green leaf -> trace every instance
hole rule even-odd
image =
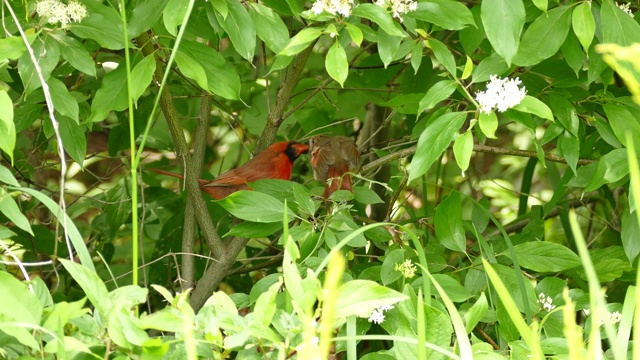
[[[518,261],[523,268],[539,272],[558,272],[568,270],[580,266],[580,257],[568,248],[559,244],[546,241],[531,241],[513,247],[518,258]],[[511,258],[510,251],[504,251],[503,254]]]
[[[464,313],[465,326],[467,333],[471,333],[471,332],[479,322],[486,314],[488,310],[488,303],[485,295],[483,291],[478,299],[474,304],[468,311]]]
[[[22,54],[26,53],[27,49],[21,37],[19,36],[13,36],[5,38],[0,38],[0,54],[0,59],[6,59],[15,60],[22,56]],[[30,44],[37,38],[37,34],[31,34],[26,36]]]
[[[188,55],[184,52],[178,51],[175,58],[177,65],[183,74],[187,77],[191,79],[196,81],[199,86],[203,89],[209,89],[207,78],[206,74],[202,65],[193,59]]]
[[[223,20],[226,20],[227,17],[229,12],[229,8],[225,0],[211,0],[211,4],[216,11],[217,12],[222,16]]]
[[[580,121],[576,113],[576,110],[572,103],[564,97],[552,94],[549,97],[549,103],[552,110],[559,123],[568,131],[575,136],[579,136],[578,132],[579,130]]]
[[[337,40],[334,43],[328,51],[325,60],[325,67],[327,72],[333,79],[339,83],[342,87],[347,77],[349,67],[346,54],[344,49]]]
[[[251,17],[255,25],[257,36],[262,40],[263,40],[267,48],[268,48],[276,54],[282,50],[289,40],[289,32],[281,17],[270,8],[258,3],[251,3],[250,12]]]
[[[337,298],[335,320],[344,319],[348,316],[355,315],[361,317],[369,317],[373,310],[383,305],[390,305],[408,299],[406,295],[368,280],[352,280],[341,285],[338,294]]]
[[[261,325],[267,327],[270,325],[276,310],[276,296],[279,292],[282,284],[278,282],[269,287],[268,291],[265,292],[260,295],[257,300],[255,306],[253,310],[254,316],[252,319],[251,323]]]
[[[15,201],[11,196],[11,195],[2,189],[0,192],[0,212],[10,221],[18,227],[28,233],[34,235],[28,220],[26,216],[23,214]]]
[[[97,1],[88,1],[83,3],[87,9],[88,16],[82,19],[81,24],[74,26],[70,26],[69,30],[77,36],[84,39],[93,39],[102,47],[112,50],[119,50],[124,48],[124,35],[123,25],[119,14],[113,7],[104,5]]]
[[[604,104],[603,108],[606,114],[612,129],[619,142],[628,147],[626,133],[629,132],[636,149],[640,148],[640,123],[636,117],[631,113],[630,108],[622,105]]]
[[[621,238],[624,251],[632,265],[640,252],[640,243],[637,238],[637,236],[640,232],[640,228],[636,214],[631,214],[628,210],[624,210],[621,219]]]
[[[591,177],[589,182],[584,191],[587,192],[593,191],[601,187],[602,185],[615,182],[621,179],[629,173],[628,160],[627,154],[625,149],[615,149],[605,155],[596,163],[595,171]],[[577,177],[581,175],[579,171]],[[587,167],[580,168],[581,170]]]
[[[103,282],[96,273],[79,264],[75,263],[63,258],[59,258],[59,260],[72,277],[80,286],[87,297],[100,313],[103,316],[107,316],[111,309],[111,302],[107,288]]]
[[[591,10],[591,5],[587,2],[583,2],[574,8],[572,15],[572,27],[575,34],[579,40],[585,52],[588,52],[595,33],[595,22]]]
[[[625,46],[629,46],[640,41],[640,26],[635,20],[635,19],[624,12],[611,0],[603,0],[601,8],[600,17],[602,33],[602,43],[614,43]]]
[[[42,76],[47,82],[52,72],[58,64],[60,56],[60,52],[58,43],[52,39],[47,38],[44,42],[39,41],[34,42],[32,48],[41,70]],[[34,90],[39,89],[42,85],[31,59],[29,53],[24,53],[18,60],[18,71],[25,89],[24,92],[24,96],[31,94]]]
[[[416,152],[411,163],[410,169],[409,182],[421,176],[427,172],[430,167],[442,154],[446,150],[464,122],[466,118],[466,113],[462,112],[454,112],[442,115],[430,122],[420,136],[418,142]]]
[[[573,69],[577,77],[579,77],[579,72],[583,70],[585,55],[581,47],[578,39],[573,32],[569,32],[567,37],[561,48],[562,55],[565,59],[566,63]]]
[[[402,37],[392,36],[383,31],[384,30],[379,29],[377,33],[378,43],[378,52],[381,60],[386,68],[392,61],[396,59],[395,55],[400,48]]]
[[[167,30],[171,35],[176,36],[178,31],[177,32],[177,27],[181,25],[185,15],[188,8],[188,2],[180,0],[169,0],[166,6],[162,12],[163,17],[163,21]]]
[[[473,61],[472,58],[467,55],[465,64],[462,75],[461,74],[461,79],[466,80],[472,74],[474,67]]]
[[[101,87],[97,91],[92,102],[91,107],[92,113],[88,121],[91,122],[96,122],[104,120],[108,115],[110,111],[122,111],[128,107],[126,76],[125,66],[118,66],[116,69],[106,74],[102,81]]]
[[[361,3],[351,11],[351,16],[366,18],[379,25],[381,29],[389,35],[400,37],[404,37],[404,33],[397,27],[390,14],[386,10],[379,6],[369,3]]]
[[[574,175],[577,171],[577,163],[579,159],[580,151],[580,141],[578,137],[571,134],[565,130],[560,138],[558,138],[558,154],[562,157],[564,157],[567,163],[574,173]]]
[[[462,222],[462,201],[459,193],[454,191],[437,206],[436,210],[434,223],[436,236],[441,245],[449,249],[457,252],[466,253],[466,242],[464,228]]]
[[[547,120],[553,121],[553,114],[550,108],[545,104],[541,101],[534,97],[526,95],[521,102],[517,105],[512,108],[514,109],[523,112],[532,114]]]
[[[132,90],[131,96],[135,105],[139,98],[144,92],[151,82],[156,68],[156,64],[153,55],[145,57],[135,66],[131,72]]]
[[[362,30],[358,27],[350,23],[345,23],[346,27],[347,30],[353,42],[359,47],[361,44],[363,40],[363,35]]]
[[[254,24],[246,9],[239,1],[233,0],[226,0],[229,11],[227,18],[223,19],[221,15],[216,12],[216,16],[221,26],[228,34],[234,47],[239,54],[248,61],[252,63],[256,45],[256,29]]]
[[[74,223],[66,213],[60,211],[59,205],[50,198],[40,192],[33,189],[21,187],[14,187],[14,189],[28,193],[46,206],[53,216],[56,216],[62,227],[66,228],[70,240],[82,265],[88,269],[95,272],[95,268],[91,257],[88,251],[83,239]],[[64,219],[60,219],[60,215],[64,216]]]
[[[472,83],[476,83],[488,81],[491,75],[501,75],[508,71],[510,67],[505,61],[498,53],[494,52],[491,56],[484,58],[477,66],[474,70],[472,76]]]
[[[473,150],[473,135],[471,131],[467,131],[462,135],[455,140],[453,148],[455,158],[456,162],[464,174],[464,172],[468,169],[471,157]]]
[[[84,132],[84,126],[79,124],[66,116],[58,116],[58,124],[60,127],[60,137],[65,150],[70,157],[81,166],[84,162],[84,158],[87,154],[87,137]]]
[[[548,11],[547,10],[548,4],[548,0],[533,0],[534,5],[539,9],[544,12]]]
[[[30,291],[28,286],[23,282],[18,280],[6,271],[0,271],[0,291],[3,295],[3,305],[0,309],[0,314],[12,321],[23,323],[36,326],[41,324],[43,309],[37,297]],[[6,329],[3,325],[3,332]]]
[[[416,10],[406,13],[405,17],[413,18],[434,24],[445,29],[452,30],[460,30],[470,25],[475,26],[475,22],[471,11],[463,4],[457,1],[445,0],[428,0],[424,2],[419,2]]]
[[[0,182],[2,182],[9,185],[15,186],[19,186],[19,183],[9,169],[4,166],[0,166]]]
[[[305,49],[314,41],[321,35],[323,34],[323,30],[318,28],[307,28],[303,29],[290,39],[286,46],[280,51],[279,55],[291,56],[295,55],[299,53]]]
[[[525,8],[522,0],[483,0],[481,6],[481,18],[488,39],[497,53],[504,58],[509,67],[513,59],[517,54],[520,41],[520,36],[524,26],[525,20]]]
[[[560,6],[540,15],[528,28],[523,37],[516,55],[513,59],[514,63],[520,66],[529,66],[537,64],[546,59],[554,55],[560,48],[565,40],[571,25],[571,7],[567,6]]]
[[[283,202],[269,195],[253,191],[242,190],[234,193],[221,200],[217,201],[222,207],[234,216],[241,219],[261,223],[282,222],[285,207]],[[288,218],[291,219],[295,216],[291,210],[287,208]]]
[[[155,24],[166,11],[166,6],[169,0],[146,0],[137,4],[128,18],[128,22],[127,26],[128,36],[131,39],[138,37],[139,35],[148,30]],[[160,8],[164,11],[159,11]]]
[[[458,85],[456,81],[452,80],[443,80],[433,85],[433,86],[429,89],[424,97],[420,100],[418,109],[418,113],[422,113],[423,111],[432,109],[436,105],[441,101],[446,99],[454,92]]]
[[[456,65],[455,60],[452,54],[445,44],[433,38],[429,38],[428,41],[429,46],[433,51],[436,58],[447,70],[455,79],[456,76]]]
[[[361,186],[356,186],[352,189],[354,189],[354,199],[358,202],[364,205],[370,205],[374,204],[385,203],[376,192],[368,188]]]
[[[0,150],[4,151],[10,158],[12,165],[14,160],[14,152],[16,141],[16,132],[14,120],[14,116],[13,103],[7,92],[3,89],[0,89]]]
[[[64,83],[56,78],[49,78],[48,83],[51,94],[52,101],[54,105],[55,110],[62,115],[71,118],[78,124],[79,118],[79,106],[76,100],[69,92]]]
[[[495,138],[495,132],[498,126],[498,119],[496,114],[493,110],[488,114],[481,111],[478,118],[478,123],[481,130],[483,134],[489,138]]]
[[[423,46],[421,42],[416,42],[411,52],[411,63],[412,67],[414,70],[414,75],[416,75],[417,74],[421,64],[423,55]]]
[[[387,254],[386,254],[382,265],[380,268],[380,279],[383,285],[388,285],[398,280],[403,276],[401,272],[396,269],[396,265],[405,262],[405,249],[397,249]]]
[[[60,43],[60,52],[62,57],[71,65],[78,70],[94,77],[96,77],[96,67],[93,59],[85,47],[80,42],[73,38],[65,35],[59,35],[54,38]]]
[[[461,303],[459,302],[464,302],[472,296],[472,295],[466,288],[462,286],[458,280],[451,276],[447,274],[434,274],[433,277],[442,288],[452,302]],[[437,290],[433,282],[431,284],[432,293],[437,293]]]
[[[190,76],[202,76],[199,67],[201,66],[206,76],[206,84],[208,87],[203,88],[214,94],[230,100],[238,100],[240,95],[240,79],[238,74],[234,68],[226,65],[226,59],[212,48],[198,42],[192,41],[184,40],[179,50],[182,53],[193,61],[189,61],[186,57],[180,58],[184,66],[189,68]],[[200,81],[195,78],[199,85],[203,85],[205,81]]]
[[[282,223],[278,222],[270,223],[258,223],[249,221],[245,221],[231,227],[231,228],[223,237],[233,236],[237,236],[243,238],[262,238],[273,234],[281,230],[282,230]]]

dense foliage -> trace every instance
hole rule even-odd
[[[640,182],[635,149],[640,149],[640,29],[637,2],[566,0],[246,0],[73,0],[3,1],[0,46],[0,252],[0,358],[223,358],[324,359],[335,356],[353,359],[527,358],[640,357],[640,347],[632,344],[640,335],[638,275]],[[202,194],[196,178],[208,179],[237,166],[272,143],[283,139],[305,142],[318,133],[353,137],[362,153],[353,193],[343,189],[322,200],[323,184],[314,179],[307,154],[296,161],[292,181],[262,180],[217,202]],[[184,183],[147,170],[156,168],[184,174]]]

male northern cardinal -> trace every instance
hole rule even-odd
[[[308,152],[309,146],[305,144],[289,141],[278,142],[273,144],[240,167],[230,170],[220,175],[213,180],[208,180],[198,179],[201,189],[217,200],[221,199],[239,190],[245,190],[250,189],[246,182],[253,182],[262,179],[277,179],[290,180],[293,163],[300,155]],[[183,179],[183,175],[157,169],[151,169],[155,172]]]
[[[348,172],[355,169],[358,165],[360,154],[355,143],[350,139],[344,136],[336,136],[332,137],[324,135],[318,135],[310,138],[310,144],[311,164],[314,171],[314,176],[316,180],[325,182],[325,188],[323,197],[328,198],[331,194],[339,189],[353,191],[351,177]]]

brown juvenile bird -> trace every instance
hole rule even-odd
[[[252,182],[262,179],[275,179],[290,180],[293,163],[300,155],[308,152],[309,145],[290,141],[276,142],[251,159],[243,165],[239,167],[228,171],[211,180],[198,179],[201,189],[207,193],[215,199],[221,199],[239,190],[251,190],[247,182]],[[151,169],[155,172],[174,177],[183,178],[183,175],[157,169]]]
[[[334,136],[318,135],[311,138],[309,151],[311,155],[311,164],[314,171],[314,176],[316,180],[324,182],[325,186],[323,197],[327,198],[333,193],[339,189],[353,191],[351,176],[347,173],[357,168],[360,154],[355,143],[350,138],[343,136]]]

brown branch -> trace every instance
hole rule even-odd
[[[316,42],[315,41],[295,57],[286,74],[283,79],[282,85],[276,97],[275,103],[272,108],[267,118],[266,125],[258,142],[254,151],[254,154],[261,151],[274,142],[278,130],[284,119],[283,115],[287,106],[289,105],[293,92],[301,77],[307,60],[311,53]]]
[[[479,152],[500,155],[514,156],[532,158],[538,158],[537,153],[533,151],[514,149],[496,147],[479,144],[475,144],[473,148],[474,152]],[[387,155],[362,166],[360,173],[365,174],[385,164],[395,160],[413,155],[416,150],[416,146],[413,146],[388,155]],[[567,163],[565,158],[562,158],[555,154],[545,153],[545,159],[549,161],[561,163]],[[579,165],[587,165],[598,161],[596,160],[588,159],[579,159],[577,163]]]

